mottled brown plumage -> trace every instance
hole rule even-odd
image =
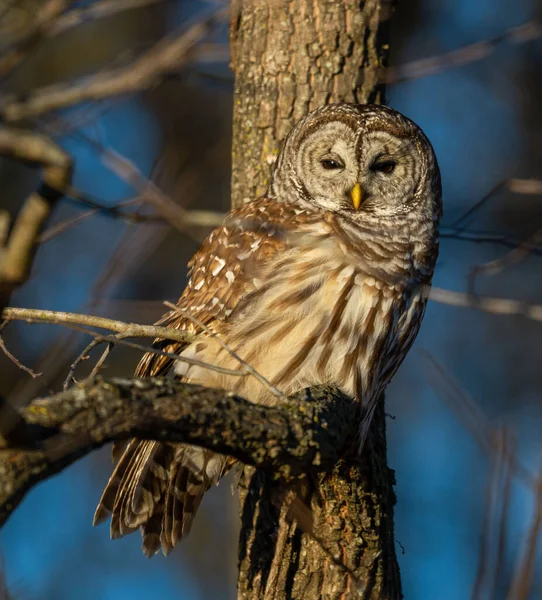
[[[284,142],[268,194],[228,214],[223,225],[212,232],[190,263],[190,280],[178,303],[179,310],[167,313],[159,323],[198,334],[196,341],[188,346],[157,340],[156,345],[178,355],[229,369],[240,369],[234,352],[268,380],[268,384],[250,374],[238,376],[176,361],[175,374],[191,382],[231,390],[256,403],[280,403],[276,389],[285,394],[319,383],[335,383],[360,403],[360,445],[364,442],[376,401],[402,361],[415,338],[422,318],[438,249],[438,221],[441,213],[440,178],[432,147],[416,124],[386,107],[341,104],[322,107],[300,121]],[[145,553],[152,556],[161,546],[165,554],[188,532],[204,492],[232,466],[229,458],[190,446],[131,440],[120,458],[96,511],[95,523],[111,515],[111,536],[116,537],[141,528]],[[135,373],[142,377],[165,374],[174,364],[168,357],[145,354]],[[201,330],[197,320],[210,329],[215,337]],[[226,350],[216,337],[228,345]]]

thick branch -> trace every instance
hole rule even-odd
[[[247,464],[272,471],[275,477],[297,478],[312,471],[329,470],[337,461],[346,442],[352,435],[356,407],[351,401],[338,393],[325,388],[299,393],[291,402],[277,407],[259,406],[223,391],[183,383],[166,378],[156,378],[147,380],[97,379],[48,398],[37,400],[20,412],[21,419],[8,431],[0,431],[8,447],[0,451],[0,524],[4,523],[28,490],[40,481],[53,475],[83,456],[109,442],[133,437],[199,445],[236,458]],[[0,423],[15,422],[4,414]]]

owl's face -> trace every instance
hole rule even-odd
[[[440,214],[440,175],[432,147],[422,132],[414,123],[395,111],[382,106],[338,104],[320,108],[306,116],[290,133],[277,163],[274,179],[275,188],[282,187],[282,193],[297,195],[297,200],[315,209],[340,213],[352,220],[362,220],[367,214],[390,217],[420,213],[431,216]]]

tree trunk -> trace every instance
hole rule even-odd
[[[330,473],[317,475],[287,490],[262,471],[246,467],[239,483],[242,520],[239,553],[238,597],[245,599],[338,599],[355,598],[396,600],[402,598],[399,570],[396,558],[393,532],[394,474],[386,464],[385,415],[382,401],[377,411],[365,449],[361,456],[353,446]],[[362,103],[383,101],[383,90],[378,82],[381,69],[385,65],[389,46],[386,42],[391,2],[384,0],[355,1],[351,0],[237,0],[232,3],[230,42],[235,78],[232,161],[232,205],[236,206],[265,193],[281,140],[301,116],[320,105],[341,100]]]

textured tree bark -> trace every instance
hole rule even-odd
[[[246,600],[295,599],[400,599],[402,595],[393,535],[394,473],[387,467],[384,406],[382,400],[362,456],[357,451],[356,440],[331,472],[316,474],[297,484],[281,484],[262,471],[246,466],[239,484],[242,516],[239,561],[238,597]],[[236,206],[265,193],[281,141],[300,116],[320,105],[341,100],[353,102],[383,102],[383,90],[379,83],[381,69],[385,66],[389,48],[387,37],[392,2],[381,0],[356,1],[352,0],[237,0],[232,3],[230,38],[232,64],[235,74],[232,158],[232,205]]]
[[[180,382],[166,377],[145,379],[94,379],[48,398],[38,399],[17,412],[7,404],[0,405],[2,420],[0,424],[0,526],[4,523],[30,488],[92,451],[111,441],[137,438],[199,445],[236,458],[244,463],[267,471],[271,479],[293,481],[308,472],[328,471],[335,465],[354,430],[356,408],[352,401],[332,388],[321,387],[298,393],[288,402],[276,407],[259,406],[223,391]]]
[[[233,0],[231,9],[230,48],[233,68],[235,73],[232,159],[232,199],[234,206],[263,194],[267,188],[280,143],[296,121],[309,111],[321,105],[338,101],[379,103],[383,101],[383,89],[379,82],[381,70],[386,62],[389,47],[386,41],[391,0],[289,0]]]

